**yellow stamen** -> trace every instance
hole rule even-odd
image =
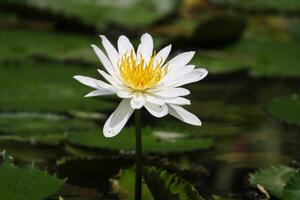
[[[140,53],[140,59],[135,59],[134,55],[132,50],[128,55],[127,53],[123,55],[121,59],[119,61],[118,65],[120,72],[121,75],[126,85],[134,90],[139,91],[144,91],[147,89],[152,87],[162,79],[166,74],[168,70],[168,64],[162,66],[162,61],[161,59],[159,63],[154,63],[155,55],[156,55],[154,51],[154,53],[151,57],[148,63],[146,63],[144,59]]]

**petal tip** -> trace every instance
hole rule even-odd
[[[90,46],[95,49],[95,48],[99,48],[94,44],[91,44]]]

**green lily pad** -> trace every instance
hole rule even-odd
[[[199,66],[204,66],[208,68],[208,70],[214,73],[227,73],[235,71],[248,69],[253,76],[268,76],[291,77],[300,77],[300,69],[298,59],[298,52],[300,52],[300,44],[296,41],[280,41],[269,38],[245,36],[240,42],[232,46],[224,48],[223,51],[200,51],[196,56],[192,62]],[[287,55],[283,57],[282,55]]]
[[[78,134],[69,134],[68,141],[72,144],[93,148],[113,150],[125,152],[127,153],[133,151],[135,148],[135,132],[133,127],[129,128],[124,128],[120,134],[112,138],[105,138],[102,133],[102,129],[98,129],[93,132],[89,132]],[[186,152],[210,148],[214,141],[210,138],[205,138],[199,139],[188,137],[170,141],[161,141],[157,140],[153,134],[154,129],[149,127],[145,127],[142,131],[142,135],[143,151],[150,153],[173,153]]]
[[[143,176],[148,187],[152,194],[154,199],[157,200],[162,200],[160,199],[169,200],[204,200],[199,194],[197,190],[188,182],[186,180],[175,174],[171,174],[169,173],[165,170],[156,168],[157,167],[145,167],[144,169]]]
[[[3,29],[0,33],[0,41],[2,45],[0,47],[0,61],[9,61],[22,60],[30,58],[34,58],[37,60],[57,62],[81,63],[87,65],[98,67],[102,66],[90,45],[93,44],[97,44],[101,48],[101,40],[96,33],[93,37],[69,33],[62,33],[46,31],[15,29]],[[168,39],[160,36],[155,36],[155,43],[154,41],[155,48],[158,48]],[[136,37],[129,37],[134,46],[137,47],[140,42],[140,34]],[[117,47],[117,37],[112,37],[108,34],[108,38],[115,47]]]
[[[248,70],[251,75],[257,77],[257,76],[276,77],[300,77],[300,69],[298,60],[298,56],[300,49],[299,30],[298,32],[299,23],[288,23],[287,21],[284,29],[277,32],[284,32],[284,37],[275,37],[276,31],[272,31],[272,27],[259,27],[266,32],[271,32],[275,35],[270,34],[268,35],[255,30],[257,25],[250,24],[250,26],[244,34],[240,41],[233,45],[224,47],[225,48],[214,50],[199,50],[192,62],[198,66],[206,67],[211,73],[220,74],[229,73],[235,71]]]
[[[287,123],[292,124],[300,125],[300,99],[299,95],[296,94],[289,97],[277,98],[272,99],[272,101],[268,104],[268,108],[267,106],[269,112],[276,117]]]
[[[58,64],[33,64],[28,63],[20,65],[0,66],[0,84],[2,87],[0,95],[0,104],[6,106],[1,106],[0,111],[11,111],[46,112],[66,112],[74,110],[93,111],[109,110],[115,107],[115,105],[109,97],[89,98],[83,98],[84,95],[91,91],[91,88],[84,86],[72,78],[75,75],[79,74],[94,77],[99,79],[101,77],[94,68],[90,68],[78,66],[66,66]]]
[[[59,115],[43,113],[15,113],[13,116],[13,113],[8,113],[6,114],[0,114],[0,131],[2,135],[17,136],[21,136],[25,138],[33,137],[37,139],[36,137],[40,136],[45,137],[46,135],[57,134],[61,134],[61,135],[78,130],[86,129],[94,125],[91,120],[84,120],[76,118],[71,119],[63,115]]]
[[[284,200],[293,200],[300,199],[300,172],[298,171],[294,176],[289,179],[291,180],[289,180],[284,188],[283,193]]]
[[[21,199],[39,200],[44,199],[56,193],[63,186],[65,181],[59,179],[55,176],[49,175],[47,172],[39,170],[32,165],[22,169],[15,166],[14,165],[9,157],[5,155],[3,155],[4,162],[0,166],[0,177],[1,181],[0,186],[0,199],[20,200]]]
[[[64,0],[61,1],[57,0],[42,0],[38,2],[34,0],[21,0],[23,1],[15,0],[11,1],[1,0],[6,5],[13,5],[17,8],[21,8],[25,6],[30,10],[31,9],[49,16],[61,17],[75,19],[79,21],[83,24],[93,26],[100,30],[108,28],[110,24],[116,24],[122,27],[133,28],[148,26],[170,13],[177,8],[178,1],[168,0],[169,1],[147,0],[114,1],[94,1],[84,0],[80,1]],[[15,9],[17,13],[19,9]]]
[[[256,187],[257,185],[258,184],[262,186],[266,189],[273,195],[278,198],[281,199],[283,198],[283,190],[287,183],[290,179],[292,177],[296,174],[297,170],[293,168],[287,166],[281,165],[272,165],[267,167],[263,168],[256,172],[252,174],[250,174],[250,182],[252,185]]]
[[[1,44],[0,50],[1,56],[0,60],[9,60],[22,59],[27,58],[31,56],[43,56],[47,58],[76,60],[77,61],[83,61],[91,63],[98,63],[97,57],[95,55],[90,45],[94,43],[100,44],[100,38],[98,38],[96,34],[94,38],[66,33],[62,34],[52,32],[15,29],[9,30],[5,29],[0,31],[0,40]]]
[[[60,156],[61,156],[61,151],[57,146],[53,145],[52,141],[39,144],[33,140],[29,142],[30,141],[21,141],[18,137],[18,139],[15,138],[7,140],[1,138],[0,141],[0,151],[4,151],[4,150],[10,154],[16,161],[16,162],[21,163],[27,164],[32,162],[44,165],[54,161]]]

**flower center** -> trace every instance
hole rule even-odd
[[[124,82],[126,85],[134,90],[139,91],[144,91],[147,89],[152,87],[162,79],[166,74],[168,70],[168,65],[162,66],[162,60],[159,62],[154,63],[156,53],[154,52],[150,59],[148,63],[147,64],[141,54],[139,60],[134,57],[133,51],[129,52],[131,53],[125,53],[119,61],[118,65],[120,73],[122,77]]]

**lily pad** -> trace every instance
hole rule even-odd
[[[66,66],[58,64],[36,64],[29,63],[20,65],[0,66],[0,85],[2,85],[0,96],[0,104],[6,106],[1,106],[0,111],[14,111],[45,112],[66,112],[74,110],[91,111],[111,110],[115,105],[109,97],[91,98],[83,98],[84,95],[91,91],[91,89],[82,85],[73,79],[72,77],[77,74],[81,74],[97,78],[101,77],[96,71],[95,69],[78,66]]]
[[[266,189],[273,195],[278,198],[281,199],[283,198],[283,190],[287,183],[290,179],[292,177],[296,174],[297,170],[293,168],[287,166],[281,165],[271,165],[271,166],[263,168],[256,172],[252,174],[250,174],[250,183],[254,186],[256,187],[257,185],[258,184],[262,186]]]
[[[198,66],[205,66],[212,73],[220,74],[229,73],[235,71],[248,70],[251,75],[257,77],[261,76],[272,77],[300,77],[300,69],[298,59],[298,55],[300,51],[299,35],[299,31],[297,31],[298,23],[287,23],[286,27],[283,31],[285,34],[284,38],[276,37],[270,34],[268,35],[262,34],[254,31],[255,28],[251,25],[244,34],[240,41],[233,45],[225,47],[221,49],[211,50],[199,50],[192,62]],[[266,27],[267,31],[274,33],[270,27]]]
[[[167,0],[169,1],[147,0],[114,1],[94,1],[84,0],[80,1],[66,0],[43,0],[39,1],[31,0],[24,0],[20,1],[18,0],[8,1],[2,0],[7,5],[13,5],[17,8],[21,8],[25,6],[29,9],[35,10],[48,16],[59,17],[63,17],[67,19],[75,19],[84,24],[96,27],[99,30],[103,30],[111,24],[116,24],[122,27],[130,28],[145,27],[150,25],[170,13],[175,9],[176,9],[179,1]],[[30,12],[26,14],[30,16]],[[15,8],[16,12],[19,10]]]
[[[300,199],[300,172],[298,171],[294,176],[289,179],[291,180],[289,180],[284,188],[283,194],[284,200],[293,200]]]
[[[19,139],[14,138],[13,140],[11,139],[8,140],[0,139],[0,151],[4,151],[4,150],[9,153],[9,155],[13,156],[16,162],[26,164],[32,162],[40,164],[49,164],[49,162],[53,162],[54,161],[60,156],[61,156],[61,151],[58,147],[53,145],[52,142],[47,142],[47,144],[41,144],[43,145],[38,144],[33,140],[30,142],[17,140]],[[51,143],[50,145],[48,144]]]
[[[18,136],[24,137],[29,139],[31,137],[37,139],[36,137],[41,136],[40,140],[47,135],[55,134],[59,134],[61,135],[79,130],[87,129],[90,127],[95,126],[91,120],[84,120],[76,118],[71,119],[63,115],[58,115],[43,113],[31,113],[31,116],[29,112],[26,116],[21,113],[15,113],[15,115],[12,113],[6,115],[4,114],[0,114],[0,129],[1,135]]]
[[[169,200],[204,200],[199,194],[197,190],[188,182],[186,180],[175,174],[171,174],[169,173],[165,170],[156,168],[157,167],[145,167],[144,170],[144,174],[143,174],[145,181],[155,200],[162,200],[160,199]]]
[[[59,189],[63,186],[65,181],[57,178],[56,176],[50,175],[47,172],[39,170],[32,165],[22,169],[15,166],[14,165],[9,157],[5,155],[3,155],[4,162],[0,166],[0,177],[1,181],[0,186],[0,199],[20,200],[21,199],[39,200],[44,199],[58,192]]]
[[[289,124],[293,124],[300,125],[300,99],[299,95],[295,94],[289,97],[275,98],[268,104],[268,111],[274,116]]]
[[[120,134],[115,137],[111,138],[105,138],[103,135],[101,130],[99,129],[93,132],[89,132],[78,134],[69,134],[68,141],[72,144],[93,148],[120,151],[127,153],[132,152],[135,148],[135,135],[134,128],[133,127],[129,128],[124,128]],[[189,137],[170,141],[161,141],[157,140],[153,134],[154,129],[149,127],[145,127],[142,131],[142,135],[143,151],[149,153],[172,153],[187,152],[206,149],[210,148],[214,141],[210,138],[206,138],[198,139]]]
[[[92,44],[98,44],[101,48],[101,40],[96,33],[93,37],[76,34],[45,31],[17,29],[3,29],[0,33],[0,40],[1,44],[0,49],[1,56],[0,61],[10,61],[14,63],[17,59],[22,61],[33,57],[37,61],[54,62],[76,63],[82,64],[86,67],[87,66],[101,67],[102,66],[94,52],[90,46]],[[168,39],[160,36],[156,36],[155,44],[155,48],[158,48]],[[140,42],[139,34],[137,37],[130,36],[130,40],[136,48]],[[117,37],[112,37],[108,32],[107,34],[108,39],[117,47]]]
[[[90,63],[99,63],[91,48],[89,44],[96,43],[100,43],[100,39],[96,36],[96,34],[94,38],[67,33],[61,34],[53,32],[25,30],[17,29],[5,29],[0,31],[0,43],[2,44],[0,48],[1,57],[0,60],[8,60],[23,59],[34,56],[43,56],[47,58],[58,59],[66,59],[79,61],[83,62],[84,61]]]

